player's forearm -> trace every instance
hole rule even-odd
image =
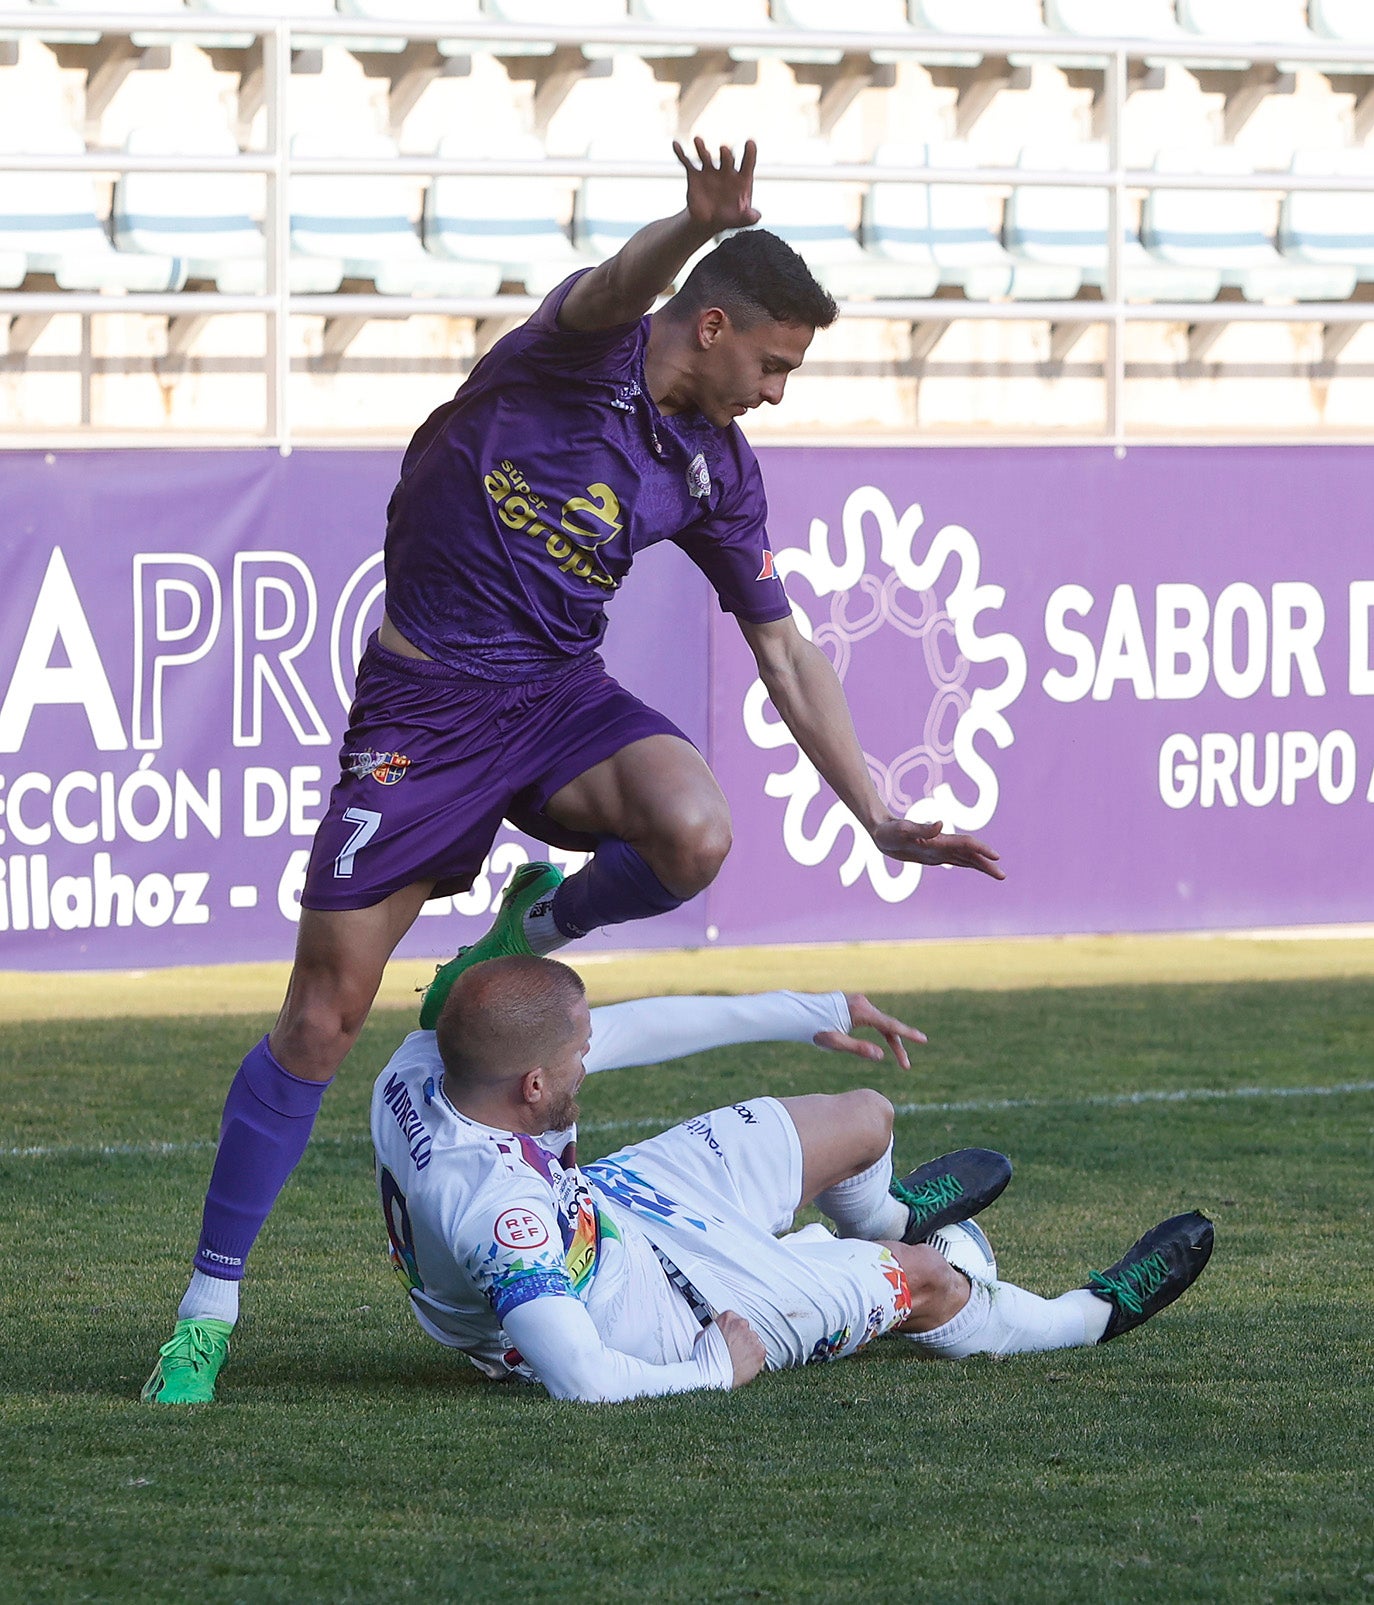
[[[658,1365],[605,1346],[584,1306],[574,1298],[536,1298],[507,1313],[502,1326],[522,1357],[553,1397],[584,1402],[614,1402],[705,1389],[729,1389],[733,1383],[733,1365],[727,1345],[718,1330],[707,1329],[688,1360]]]
[[[780,991],[733,997],[694,996],[645,999],[593,1009],[591,1046],[584,1062],[588,1073],[636,1065],[656,1064],[714,1048],[748,1042],[771,1041],[813,1042],[818,1032],[850,1029],[849,1007],[843,992],[816,994]]]
[[[840,681],[821,649],[801,638],[783,663],[760,664],[760,673],[776,710],[818,772],[868,831],[894,816],[875,788],[862,752]]]
[[[630,323],[646,314],[657,297],[671,285],[687,260],[713,237],[710,229],[694,221],[685,209],[675,216],[650,223],[636,233],[615,255],[583,276],[568,294],[559,312],[559,323],[563,328],[587,331]]]

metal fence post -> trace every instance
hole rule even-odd
[[[290,29],[288,23],[279,20],[263,38],[267,153],[272,163],[267,182],[267,203],[265,221],[266,292],[272,299],[266,325],[266,434],[284,456],[291,452],[288,389],[290,366],[290,280],[289,269],[290,229],[287,98],[290,75]]]

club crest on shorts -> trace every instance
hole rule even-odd
[[[687,485],[692,498],[703,499],[709,496],[711,489],[711,478],[703,453],[698,453],[691,461],[686,472]]]
[[[370,777],[382,785],[389,786],[397,783],[404,778],[412,762],[407,756],[394,752],[362,751],[355,753],[345,753],[342,759],[345,771],[360,779]]]
[[[851,1328],[846,1326],[833,1333],[818,1340],[815,1344],[806,1363],[828,1362],[837,1358],[851,1337]]]

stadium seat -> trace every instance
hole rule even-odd
[[[1016,258],[1027,263],[1074,267],[1081,271],[1084,282],[1105,291],[1108,279],[1107,253],[1109,198],[1106,189],[1039,186],[1015,188],[1011,193],[1004,212],[1003,242]],[[1148,255],[1130,219],[1125,218],[1122,236],[1122,296],[1129,301],[1212,301],[1222,282],[1219,268],[1196,265],[1173,266]],[[1041,171],[1107,172],[1109,155],[1103,145],[1029,146],[1022,151],[1019,166]]]
[[[570,7],[567,0],[486,0],[488,16],[493,20],[534,26],[559,25],[575,22],[580,25],[615,24],[626,20],[626,0],[577,0],[576,7]]]
[[[1374,7],[1366,0],[1309,0],[1309,27],[1315,35],[1347,45],[1374,47]],[[1343,66],[1341,71],[1360,71],[1359,66]]]
[[[629,15],[632,20],[656,26],[710,29],[716,40],[713,50],[724,48],[729,56],[737,61],[752,62],[768,52],[755,47],[735,47],[730,44],[730,33],[740,29],[767,30],[772,22],[768,0],[629,0]],[[668,58],[687,58],[712,52],[701,52],[693,45],[646,45],[635,46],[635,52],[648,60],[662,61]]]
[[[228,17],[250,16],[286,20],[327,18],[336,15],[333,0],[261,0],[186,0],[187,10]],[[239,32],[229,32],[221,35],[197,34],[193,41],[202,48],[244,50],[252,44],[254,35]],[[318,42],[313,39],[305,43],[313,47]]]
[[[976,6],[969,5],[966,0],[908,0],[908,15],[911,26],[936,34],[990,36],[1034,36],[1044,32],[1040,0],[984,0]],[[982,60],[982,54],[947,52],[927,55],[924,51],[921,59],[956,66],[976,67]],[[1019,63],[1024,59],[1013,55],[1009,59]]]
[[[847,0],[839,11],[832,0],[773,0],[773,20],[781,26],[811,30],[900,33],[908,30],[908,15],[905,0]]]
[[[1043,30],[1040,0],[982,0],[974,7],[965,0],[909,0],[909,20],[914,26],[948,34],[963,35],[1005,35],[1026,37],[1040,34]]]
[[[1354,267],[1297,261],[1280,255],[1276,244],[1277,204],[1262,191],[1161,189],[1146,194],[1141,235],[1148,250],[1162,261],[1179,267],[1219,268],[1224,286],[1239,288],[1246,300],[1309,301],[1346,299],[1357,281]],[[1206,152],[1181,149],[1161,152],[1155,163],[1156,172],[1176,175],[1198,173],[1222,175],[1247,173],[1251,170],[1235,152],[1219,149]],[[1275,189],[1282,189],[1282,179],[1275,175]]]
[[[129,0],[129,4],[120,4],[103,8],[93,7],[85,0],[30,0],[30,6],[34,9],[47,9],[59,11],[92,13],[101,10],[112,11],[120,16],[149,17],[176,15],[184,12],[183,0]]]
[[[486,296],[497,293],[501,272],[496,264],[446,261],[426,252],[411,216],[416,181],[404,177],[307,175],[294,177],[291,183],[291,242],[293,254],[341,262],[344,277],[371,280],[381,296],[427,295]],[[351,132],[334,135],[316,132],[292,137],[292,157],[386,158],[396,156],[395,143],[380,136],[368,137]]]
[[[862,33],[910,33],[905,0],[850,0],[839,13],[829,0],[773,0],[773,19],[779,26],[809,31],[833,31],[840,29]],[[790,46],[777,52],[790,62],[834,65],[844,60],[844,53],[837,49],[814,49]],[[888,64],[905,56],[902,51],[878,50],[872,53],[874,63]],[[890,70],[882,82],[889,87],[893,79]],[[865,54],[869,52],[853,52],[850,56]]]
[[[864,237],[869,250],[886,258],[918,265],[934,263],[940,284],[960,288],[970,300],[1015,299],[1044,300],[1073,298],[1081,285],[1082,273],[1075,265],[1020,261],[1004,248],[993,212],[999,211],[994,192],[983,186],[878,180],[871,185],[865,202]],[[889,166],[975,169],[978,161],[966,145],[948,143],[925,146],[882,145],[874,155],[875,165]]]
[[[1045,0],[1045,22],[1051,30],[1077,36],[1156,40],[1176,40],[1180,35],[1173,0]]]
[[[410,23],[440,23],[454,26],[457,33],[465,23],[484,20],[480,0],[337,0],[338,13],[349,18],[399,25]],[[378,38],[345,38],[340,41],[353,53],[370,52],[401,53],[411,41],[403,34]],[[473,49],[471,41],[456,37],[436,41],[437,50],[443,56],[466,55]]]
[[[959,140],[966,138],[981,115],[999,98],[1004,89],[1028,89],[1035,59],[998,49],[997,35],[1033,36],[1045,33],[1039,0],[985,0],[975,7],[964,0],[909,0],[908,12],[911,25],[932,35],[977,35],[990,37],[989,51],[922,49],[920,58],[937,86],[957,89],[954,133]]]
[[[115,186],[112,222],[114,236],[121,250],[151,255],[174,254],[184,259],[188,279],[211,281],[226,294],[261,294],[266,286],[265,241],[262,223],[266,186],[261,175],[134,172],[121,175]],[[218,138],[208,135],[189,141],[183,129],[134,129],[125,146],[132,155],[170,154],[233,155],[238,148],[227,133]],[[338,260],[292,255],[289,262],[289,287],[292,293],[324,293],[338,290],[344,268]]]
[[[772,13],[779,27],[801,27],[819,32],[842,30],[859,34],[903,34],[910,31],[905,0],[847,0],[841,11],[829,0],[773,0]],[[837,50],[817,53],[818,60],[823,54],[838,62],[839,54]],[[880,52],[877,59],[891,59],[891,53]],[[796,56],[795,51],[788,51],[788,56]]]
[[[578,0],[574,9],[566,0],[486,0],[486,18],[493,22],[508,22],[526,26],[566,25],[573,22],[581,26],[621,24],[627,21],[626,0]],[[498,55],[547,55],[555,52],[553,43],[521,41],[501,44],[493,47]],[[616,47],[592,45],[585,50],[589,58],[614,53]]]
[[[1301,262],[1353,268],[1361,281],[1374,280],[1374,192],[1303,191],[1289,192],[1280,207],[1279,246],[1285,257]],[[1299,153],[1292,162],[1293,173],[1374,178],[1374,153],[1364,148],[1343,151]]]
[[[352,18],[376,20],[394,23],[461,24],[484,20],[480,0],[337,0],[338,14]]]
[[[60,289],[75,291],[128,291],[161,292],[179,289],[186,276],[185,263],[174,256],[124,253],[114,249],[98,211],[95,186],[90,174],[78,172],[17,172],[0,169],[0,255],[24,255],[27,272],[53,274]],[[50,136],[43,150],[22,150],[24,154],[69,155],[85,153],[82,141]]]
[[[104,10],[135,19],[155,19],[160,16],[185,14],[182,0],[132,0],[128,6],[103,7],[93,6],[86,0],[31,0],[29,9],[62,12],[83,12],[88,15]],[[99,33],[86,31],[63,31],[43,35],[51,43],[95,43],[103,36]],[[141,47],[166,44],[174,37],[164,32],[146,32],[137,28],[131,35],[134,44]],[[120,28],[111,31],[122,36],[127,30]]]
[[[1249,118],[1273,95],[1290,95],[1296,91],[1294,63],[1255,62],[1249,48],[1259,44],[1287,44],[1310,45],[1315,41],[1306,26],[1305,0],[1179,0],[1178,16],[1186,39],[1191,36],[1225,52],[1232,59],[1196,57],[1182,62],[1206,92],[1220,92],[1224,95],[1223,134],[1226,141],[1233,142]]]
[[[629,0],[629,14],[632,19],[660,26],[708,28],[714,33],[728,34],[731,29],[746,28],[766,28],[770,21],[768,0]]]
[[[1228,44],[1310,44],[1314,41],[1307,27],[1304,0],[1178,0],[1178,21],[1185,33]]]
[[[568,214],[572,180],[514,176],[439,176],[431,180],[425,195],[423,226],[425,248],[439,257],[458,262],[496,265],[502,279],[522,283],[530,294],[542,295],[592,258],[577,250],[560,219]],[[511,160],[538,161],[545,155],[542,143],[531,135],[505,144],[498,152],[468,135],[451,135],[442,142],[437,154],[446,158],[500,155]]]
[[[0,289],[11,290],[19,287],[24,281],[27,271],[27,256],[23,251],[5,249],[0,251]]]
[[[334,0],[186,0],[187,10],[218,15],[262,17],[287,20],[327,18],[336,15]],[[203,40],[205,36],[198,34],[197,38]]]
[[[600,261],[614,254],[644,224],[680,211],[683,201],[683,186],[678,178],[584,177],[575,196],[573,238],[577,247],[593,260]],[[588,151],[588,160],[611,162],[624,159],[624,147],[595,143]]]
[[[888,296],[923,298],[934,293],[940,278],[934,261],[896,258],[866,252],[853,226],[859,210],[851,186],[835,182],[768,178],[756,184],[755,199],[764,216],[764,226],[788,242],[803,256],[815,276],[832,294],[840,298]],[[787,159],[799,165],[824,165],[834,161],[828,146],[819,140],[790,145]]]

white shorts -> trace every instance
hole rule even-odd
[[[715,1311],[733,1310],[746,1318],[764,1343],[770,1370],[845,1356],[899,1323],[909,1311],[910,1299],[904,1275],[892,1255],[875,1243],[834,1237],[823,1227],[814,1225],[785,1236],[801,1198],[802,1156],[800,1141],[790,1116],[776,1099],[763,1098],[718,1109],[582,1167],[599,1194],[632,1215],[644,1234],[671,1259]]]

